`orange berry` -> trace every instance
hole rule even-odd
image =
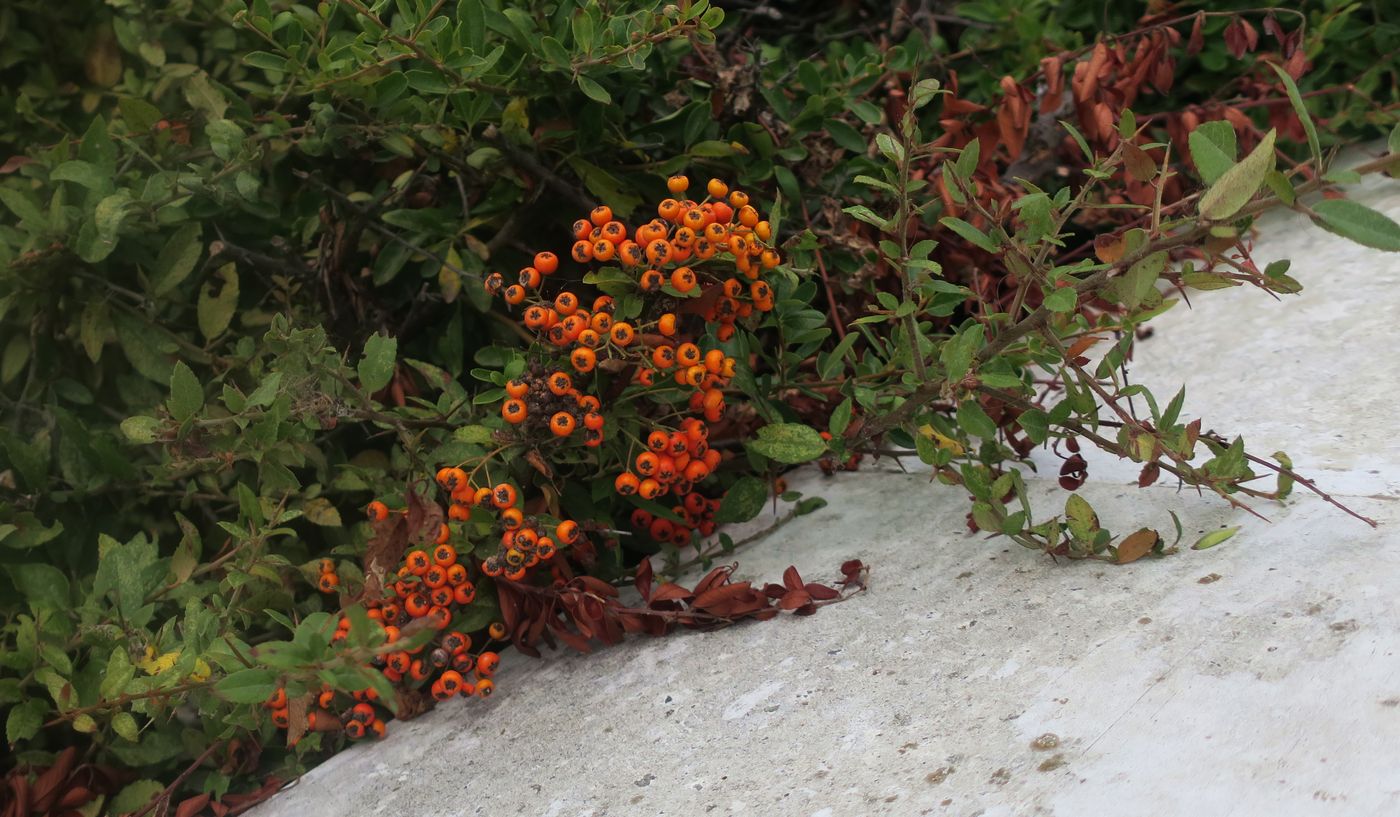
[[[528,416],[528,410],[524,401],[520,399],[512,398],[503,402],[501,413],[503,418],[508,422],[514,424],[518,424],[524,421]]]
[[[523,513],[520,508],[513,507],[509,507],[502,510],[499,518],[504,528],[509,531],[519,529],[523,523]]]
[[[338,576],[334,572],[321,573],[318,579],[318,588],[322,593],[333,593],[340,583]]]
[[[694,271],[689,267],[682,266],[673,271],[671,278],[671,284],[675,289],[683,294],[688,293],[696,286],[697,280]]]
[[[517,305],[525,300],[526,294],[526,289],[519,284],[513,284],[505,288],[503,295],[504,300],[511,305]]]
[[[405,564],[410,574],[417,576],[423,576],[433,564],[432,560],[426,552],[422,550],[414,550],[405,557]]]
[[[549,389],[555,396],[562,396],[568,392],[573,386],[571,377],[568,373],[561,371],[555,371],[548,376],[547,383]]]
[[[576,421],[572,415],[567,412],[560,411],[554,414],[549,425],[554,436],[563,437],[570,435],[574,430]]]
[[[536,254],[533,260],[533,266],[540,272],[545,275],[551,274],[558,270],[559,261],[558,257],[552,252],[545,251]]]
[[[591,261],[593,256],[593,243],[589,240],[585,238],[577,241],[571,246],[571,257],[578,263],[585,264]]]
[[[539,270],[532,266],[528,266],[521,269],[518,276],[518,283],[528,289],[535,289],[539,287],[542,281],[542,275]]]
[[[667,187],[670,192],[676,194],[680,194],[685,192],[689,186],[689,180],[687,176],[680,174],[670,176],[667,180]]]
[[[517,495],[516,489],[511,485],[507,483],[502,483],[495,486],[492,490],[492,504],[498,509],[505,509],[516,505]]]
[[[630,344],[634,338],[634,333],[632,327],[628,324],[624,322],[619,322],[613,324],[610,330],[610,337],[613,343],[621,347],[624,347]]]
[[[497,669],[500,662],[499,655],[492,651],[485,651],[478,656],[476,668],[476,672],[479,677],[490,678]]]
[[[660,369],[670,369],[675,363],[676,359],[676,355],[674,347],[667,345],[662,345],[654,348],[651,355],[653,365]]]
[[[571,363],[576,371],[582,373],[586,373],[592,371],[596,364],[596,355],[593,350],[586,347],[581,347],[573,350],[570,356]]]
[[[589,411],[584,416],[584,425],[586,429],[594,431],[600,430],[604,427],[605,419],[603,415],[595,411]]]
[[[674,248],[670,242],[664,239],[658,239],[651,242],[647,245],[645,250],[647,259],[650,263],[657,265],[661,265],[670,261],[672,257]]]
[[[601,227],[613,219],[613,214],[610,208],[605,205],[600,205],[592,210],[589,215],[590,220],[596,227]]]
[[[640,481],[636,475],[630,472],[623,472],[616,477],[614,486],[617,493],[625,496],[637,493]]]
[[[658,480],[651,478],[647,478],[640,483],[637,491],[638,495],[645,499],[654,499],[662,494],[664,488]]]
[[[728,186],[722,181],[713,177],[707,184],[706,190],[710,198],[721,199],[727,195],[728,191]]]

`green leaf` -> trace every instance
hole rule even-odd
[[[123,420],[120,426],[123,433],[129,441],[138,444],[148,444],[153,442],[158,438],[158,434],[162,424],[157,418],[146,416],[135,416]]]
[[[91,734],[97,730],[97,724],[94,718],[90,714],[82,713],[75,717],[71,723],[73,729],[81,733]]]
[[[214,691],[221,697],[233,703],[251,704],[263,702],[276,691],[278,675],[274,670],[261,668],[252,668],[234,672],[228,675],[215,684]]]
[[[32,698],[11,708],[6,723],[6,735],[8,743],[13,744],[29,740],[38,732],[42,725],[44,717],[47,713],[48,705],[44,700],[37,698]]]
[[[853,409],[853,400],[847,396],[832,412],[829,419],[829,431],[835,438],[843,435],[851,421]]]
[[[972,400],[966,400],[960,405],[957,414],[957,422],[960,427],[973,435],[986,439],[992,439],[996,436],[997,426],[976,401]]]
[[[1203,181],[1208,185],[1214,183],[1235,163],[1238,149],[1235,130],[1229,122],[1224,120],[1214,120],[1200,125],[1189,134],[1188,141],[1191,157]]]
[[[490,428],[480,425],[469,425],[459,427],[454,431],[453,436],[457,441],[472,444],[487,444],[493,441],[493,433]]]
[[[118,107],[122,118],[133,133],[140,134],[147,132],[161,119],[161,112],[157,107],[142,99],[135,97],[121,97],[118,101]]]
[[[595,101],[605,105],[610,104],[612,100],[609,92],[599,83],[588,77],[581,75],[576,78],[579,87],[586,96]]]
[[[202,244],[201,239],[202,227],[199,222],[191,222],[183,226],[170,237],[161,251],[151,272],[150,279],[150,290],[153,295],[158,296],[164,295],[184,280],[193,270],[202,252]]]
[[[194,108],[206,114],[209,120],[223,119],[228,106],[228,101],[210,79],[206,71],[201,70],[182,81],[181,85],[186,101]]]
[[[343,523],[337,508],[325,497],[317,497],[307,501],[303,508],[304,517],[313,524],[324,527],[340,527]]]
[[[288,71],[288,60],[279,55],[264,51],[254,51],[243,55],[243,62],[249,66],[269,70],[283,72]]]
[[[136,742],[139,737],[139,727],[134,717],[128,712],[122,711],[114,715],[111,721],[111,727],[116,734],[126,740]]]
[[[1124,286],[1121,290],[1123,303],[1130,309],[1136,308],[1153,289],[1156,281],[1165,267],[1168,257],[1167,251],[1157,251],[1135,262],[1124,276]]]
[[[25,486],[36,493],[46,488],[49,469],[50,450],[47,438],[31,439],[26,440],[6,428],[0,427],[0,445],[14,470],[21,478]]]
[[[242,148],[245,135],[241,127],[235,122],[225,119],[218,119],[208,123],[205,129],[205,133],[210,142],[210,146],[216,156],[225,161],[230,161],[237,155]]]
[[[943,344],[940,354],[940,359],[946,370],[946,380],[951,381],[958,381],[967,373],[977,352],[983,345],[985,326],[979,323],[973,323],[970,327],[963,329]]]
[[[1325,229],[1369,247],[1387,251],[1400,251],[1400,225],[1384,214],[1348,199],[1324,199],[1311,207],[1316,222]]]
[[[1231,538],[1239,530],[1239,526],[1213,531],[1206,534],[1199,539],[1191,548],[1193,550],[1205,550],[1220,544]]]
[[[393,374],[397,351],[397,339],[383,335],[375,334],[366,340],[363,356],[358,365],[357,370],[362,387],[367,394],[377,392],[388,385]]]
[[[989,236],[971,224],[959,218],[948,216],[940,219],[940,224],[950,229],[974,245],[990,253],[995,253],[998,249],[998,243]]]
[[[201,289],[197,305],[197,318],[201,333],[208,339],[213,339],[219,335],[228,327],[237,308],[239,295],[239,278],[235,264],[231,262],[220,267]]]
[[[1076,307],[1078,294],[1074,288],[1070,286],[1056,289],[1044,298],[1042,303],[1048,310],[1058,313],[1065,313],[1073,311]]]
[[[1315,125],[1296,84],[1290,75],[1282,67],[1269,61],[1270,66],[1279,78],[1285,89],[1294,111],[1304,128],[1315,168],[1320,168],[1322,164],[1322,156],[1318,137]]]
[[[763,480],[750,476],[743,476],[730,487],[721,500],[721,504],[714,516],[715,523],[734,523],[748,521],[760,513],[768,496],[768,486]]]
[[[53,612],[68,610],[70,586],[67,576],[61,571],[51,565],[35,562],[5,565],[6,570],[15,586],[29,602],[32,609],[36,611],[45,610]]]
[[[100,191],[105,191],[111,188],[112,182],[110,175],[104,173],[94,165],[88,162],[80,160],[70,160],[59,165],[50,173],[50,178],[57,181],[69,181],[91,190]]]
[[[1243,160],[1226,171],[1206,192],[1200,200],[1199,212],[1202,218],[1211,221],[1224,221],[1233,216],[1250,201],[1263,183],[1268,173],[1274,169],[1275,161],[1274,149],[1277,135],[1275,129],[1270,129],[1263,139]]]
[[[167,406],[171,414],[177,421],[182,422],[192,416],[203,407],[205,399],[202,385],[191,369],[182,361],[176,361],[172,372],[170,385],[171,393]]]
[[[422,93],[439,95],[449,93],[453,88],[438,71],[425,69],[413,69],[405,72],[405,77],[410,88]]]
[[[826,443],[815,429],[802,424],[784,423],[764,426],[757,431],[757,439],[747,444],[751,449],[768,458],[781,463],[794,464],[806,462],[821,456],[827,449]]]
[[[147,779],[142,779],[127,785],[110,801],[107,812],[111,814],[128,814],[138,811],[166,789],[165,784],[155,780]]]
[[[1037,444],[1044,443],[1048,436],[1049,427],[1048,416],[1044,411],[1036,410],[1027,410],[1017,418],[1017,422],[1031,441]]]
[[[124,694],[127,686],[134,677],[135,669],[130,660],[125,644],[118,644],[113,650],[110,656],[100,684],[100,695],[103,700],[113,700]]]

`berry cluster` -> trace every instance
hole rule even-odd
[[[319,565],[320,573],[317,584],[319,590],[324,593],[331,593],[335,592],[339,586],[340,581],[334,560],[330,559],[322,559]]]
[[[581,428],[586,447],[597,447],[603,443],[604,417],[599,411],[601,404],[596,396],[583,394],[575,387],[570,373],[558,370],[545,374],[540,367],[506,384],[507,399],[502,403],[501,416],[510,424],[524,427],[526,431],[546,426],[553,436],[563,438],[568,437]],[[584,371],[592,370],[592,351],[588,349],[575,350],[574,357],[581,351],[590,354],[590,365]]]

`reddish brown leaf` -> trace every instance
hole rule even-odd
[[[1062,103],[1064,87],[1063,61],[1060,56],[1043,58],[1040,62],[1041,68],[1046,84],[1040,104],[1039,111],[1043,116],[1058,110]]]
[[[710,609],[723,602],[751,594],[752,588],[748,582],[739,582],[721,585],[708,590],[704,593],[696,596],[692,603],[693,607],[697,609]]]
[[[1076,453],[1064,461],[1060,470],[1059,483],[1062,488],[1070,491],[1077,490],[1088,479],[1087,464],[1083,457]]]
[[[193,796],[182,801],[175,811],[175,817],[194,817],[208,805],[211,798],[210,793],[206,792],[201,794]]]
[[[1257,31],[1243,16],[1236,16],[1226,28],[1224,32],[1224,39],[1228,50],[1234,58],[1239,59],[1247,53],[1252,52],[1257,48],[1259,36]]]
[[[77,758],[77,748],[68,747],[55,758],[54,764],[36,778],[31,789],[32,810],[41,813],[49,811],[58,799],[73,767]]]
[[[1133,180],[1141,182],[1149,182],[1156,176],[1157,170],[1156,164],[1148,154],[1136,145],[1126,141],[1123,146],[1125,164],[1129,175]]]
[[[650,559],[643,559],[636,569],[634,577],[634,586],[644,602],[650,602],[653,582],[653,570]]]
[[[0,175],[6,175],[12,173],[25,166],[35,162],[35,160],[27,156],[19,155],[15,155],[7,159],[0,167]]]
[[[1145,488],[1156,482],[1160,475],[1161,470],[1159,464],[1155,462],[1149,462],[1143,468],[1138,479],[1138,486]]]
[[[784,586],[791,590],[792,589],[801,588],[804,584],[795,566],[789,566],[784,572],[783,579]]]
[[[1121,235],[1105,234],[1098,234],[1094,240],[1094,249],[1096,257],[1103,263],[1108,264],[1116,263],[1122,258],[1125,251],[1125,243]]]
[[[823,601],[835,599],[840,597],[840,592],[834,588],[818,583],[813,582],[805,584],[805,590],[813,599]]]
[[[1205,19],[1205,12],[1198,12],[1195,17],[1186,50],[1186,52],[1189,56],[1193,56],[1199,53],[1204,47],[1203,27]]]
[[[798,589],[796,590],[791,590],[778,601],[777,605],[780,609],[787,610],[794,610],[809,604],[812,600],[811,595],[804,589]]]
[[[1077,339],[1066,351],[1067,357],[1072,358],[1078,357],[1086,350],[1092,346],[1104,340],[1104,336],[1092,335],[1084,335]]]
[[[1160,535],[1153,529],[1143,528],[1123,538],[1117,547],[1117,564],[1126,564],[1140,559],[1152,550],[1161,540]]]
[[[667,582],[656,589],[652,597],[652,603],[667,601],[689,601],[693,596],[692,592],[684,587],[672,582]]]

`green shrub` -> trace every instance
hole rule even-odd
[[[732,339],[696,320],[695,339],[738,360],[721,429],[732,454],[712,483],[729,490],[720,520],[755,516],[781,466],[816,459],[828,470],[876,447],[904,446],[975,497],[970,524],[1051,553],[1123,561],[1172,547],[1153,529],[1115,538],[1077,494],[1049,517],[1026,504],[1016,461],[1047,440],[1088,441],[1142,463],[1144,485],[1166,472],[1227,497],[1281,497],[1298,478],[1285,458],[1270,463],[1183,420],[1183,399],[1160,400],[1117,379],[1140,324],[1173,304],[1157,287],[1299,289],[1283,265],[1259,270],[1230,253],[1256,213],[1356,177],[1331,166],[1330,147],[1387,133],[1395,123],[1397,26],[1361,4],[1309,3],[1302,12],[1228,14],[1144,19],[1081,0],[961,3],[956,21],[890,20],[885,4],[836,4],[771,20],[694,3],[482,0],[312,3],[118,0],[59,3],[20,0],[0,10],[0,78],[18,91],[0,100],[0,413],[0,701],[16,762],[45,766],[72,744],[142,777],[105,805],[113,814],[138,809],[215,743],[239,759],[189,775],[181,791],[222,795],[272,771],[286,776],[343,741],[336,731],[313,731],[288,748],[257,703],[280,686],[302,704],[320,688],[390,690],[371,662],[386,653],[383,637],[361,618],[366,565],[395,570],[409,541],[430,531],[433,475],[442,464],[487,463],[527,492],[542,516],[593,522],[596,557],[569,554],[573,569],[620,582],[650,553],[681,563],[677,546],[628,528],[638,504],[608,489],[635,456],[628,439],[686,400],[684,393],[630,386],[630,370],[594,374],[615,437],[595,451],[513,434],[499,416],[507,379],[564,362],[482,287],[491,273],[521,269],[540,250],[567,252],[572,221],[600,202],[631,226],[649,220],[671,174],[726,178],[770,213],[785,262],[769,275],[775,310],[743,319]],[[677,291],[642,299],[634,275],[567,264],[557,286],[607,294],[648,321],[682,301]],[[1324,227],[1393,250],[1395,223],[1342,200],[1313,205],[1299,204]],[[517,646],[531,649],[518,609],[499,610],[486,580],[464,628],[506,618]],[[315,589],[323,557],[344,583],[351,636],[330,642],[341,600]],[[377,497],[413,512],[392,536],[360,518],[360,509]],[[479,559],[495,548],[496,518],[473,515],[456,530]],[[1114,338],[1101,366],[1076,359],[1086,337]],[[1150,425],[1111,411],[1137,395],[1152,407]],[[1036,369],[1066,384],[1051,399],[1030,388]],[[723,535],[699,547],[700,562],[733,550]],[[1096,90],[1072,82],[1076,64],[1103,73]],[[1199,268],[1167,264],[1185,246],[1203,251]],[[1071,456],[1062,479],[1071,491],[1083,479]],[[1278,473],[1271,490],[1251,482],[1261,467]],[[786,495],[791,514],[820,503]]]

